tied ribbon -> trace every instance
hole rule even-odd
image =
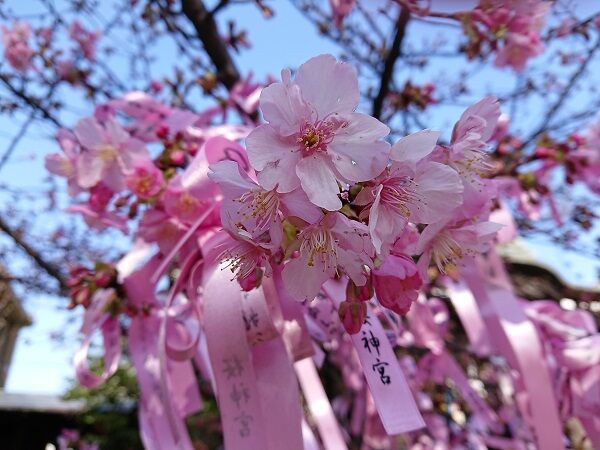
[[[285,344],[273,319],[278,314],[272,314],[277,298],[267,301],[263,289],[259,288],[244,294],[237,283],[231,280],[225,267],[218,267],[216,263],[205,264],[203,301],[204,307],[204,327],[209,358],[211,363],[223,425],[225,448],[238,450],[253,449],[277,450],[283,448],[294,450],[303,450],[302,421],[299,393]],[[213,261],[221,238],[218,234],[212,239],[204,242],[203,252],[207,261]]]
[[[491,430],[495,430],[500,421],[496,414],[471,386],[462,368],[450,353],[446,350],[444,338],[449,317],[448,309],[439,299],[432,299],[428,301],[421,295],[418,300],[412,306],[407,316],[417,343],[425,346],[432,352],[425,356],[421,363],[424,367],[429,365],[440,378],[447,378],[452,380],[475,416],[481,420]]]
[[[141,394],[139,417],[142,441],[147,448],[159,450],[192,450],[192,445],[183,418],[198,411],[203,407],[190,361],[165,361],[165,347],[160,335],[153,330],[159,329],[171,312],[161,306],[154,293],[155,286],[148,282],[150,275],[161,262],[160,256],[154,256],[140,269],[124,278],[124,285],[128,298],[139,311],[132,319],[129,331],[129,347],[132,361],[137,373]],[[178,332],[174,328],[172,334]]]
[[[563,418],[568,419],[571,415],[579,418],[594,448],[600,448],[600,418],[597,413],[600,409],[600,337],[593,316],[586,311],[566,311],[553,301],[537,301],[535,302],[523,302],[526,314],[535,324],[546,343],[547,359],[554,362],[556,390],[564,393]]]
[[[535,432],[535,439],[539,448],[551,450],[564,450],[562,426],[548,368],[545,364],[540,339],[532,322],[528,319],[513,293],[501,259],[495,252],[491,251],[487,261],[480,258],[467,264],[463,271],[463,276],[474,295],[482,318],[489,333],[490,340],[506,359],[513,369],[518,370],[519,376],[515,381],[520,410]]]
[[[415,430],[426,426],[419,411],[406,379],[387,336],[380,322],[369,303],[368,305],[368,314],[359,334],[352,335],[351,339],[360,361],[368,384],[383,425],[388,434],[392,435]],[[345,298],[345,286],[343,282],[330,280],[324,284],[323,289],[329,298],[338,306]]]

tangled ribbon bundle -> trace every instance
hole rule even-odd
[[[427,129],[388,143],[388,127],[373,117],[355,112],[359,102],[357,77],[352,67],[323,54],[304,63],[295,75],[283,70],[282,80],[261,90],[260,105],[266,124],[211,127],[212,112],[200,115],[166,106],[136,92],[98,108],[94,117],[81,120],[72,132],[63,129],[58,137],[65,154],[49,156],[48,167],[68,179],[73,196],[88,196],[86,201],[70,207],[95,228],[136,229],[134,248],[114,266],[98,265],[94,271],[75,269],[70,284],[73,302],[86,308],[82,331],[85,340],[75,358],[77,378],[83,386],[96,387],[117,371],[123,335],[127,338],[127,354],[135,368],[140,388],[139,425],[146,449],[193,449],[185,419],[203,408],[197,377],[209,382],[218,402],[226,449],[348,449],[350,436],[363,434],[364,445],[382,449],[401,442],[413,449],[468,448],[567,448],[562,426],[575,416],[596,448],[600,448],[600,362],[598,329],[585,311],[567,312],[552,302],[524,302],[516,297],[501,259],[491,247],[499,229],[501,240],[515,232],[510,213],[500,198],[485,151],[495,132],[500,111],[496,98],[487,97],[467,109],[456,123],[449,143],[438,143],[440,133]],[[95,333],[101,331],[105,352],[103,372],[98,375],[88,368],[88,351]],[[345,389],[330,401],[316,369],[333,370]],[[480,362],[478,375],[456,355],[457,337],[465,338],[461,352]],[[450,384],[457,398],[439,400],[435,386]],[[488,393],[477,380],[486,369],[485,382],[496,387]]]

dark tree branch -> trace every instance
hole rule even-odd
[[[11,93],[22,100],[28,105],[35,110],[39,111],[43,117],[51,122],[58,127],[62,127],[60,121],[56,118],[43,106],[39,100],[29,95],[24,91],[14,86],[10,81],[4,74],[0,74],[0,80],[7,88]]]
[[[379,119],[382,113],[384,101],[388,94],[390,85],[393,75],[395,63],[401,54],[401,49],[405,34],[407,25],[410,18],[410,10],[405,7],[401,7],[397,22],[395,35],[391,46],[386,57],[383,71],[381,75],[381,79],[379,91],[373,102],[373,116]]]
[[[19,131],[14,137],[8,146],[6,150],[0,159],[0,171],[4,166],[9,160],[16,148],[21,139],[25,136],[25,134],[30,126],[33,122],[35,117],[36,111],[34,110],[29,117],[24,123],[21,127]]]
[[[223,39],[219,33],[216,23],[213,16],[206,8],[204,4],[201,0],[181,0],[183,14],[190,20],[194,27],[199,38],[202,42],[207,53],[214,65],[217,71],[217,77],[225,86],[230,91],[240,79],[240,74],[229,52]]]
[[[66,293],[68,289],[66,281],[63,274],[58,267],[44,258],[41,253],[32,247],[29,243],[24,240],[19,232],[13,228],[0,217],[0,230],[10,237],[17,245],[35,261],[37,265],[45,271],[49,275],[58,281],[61,293]]]

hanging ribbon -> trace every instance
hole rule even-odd
[[[539,448],[551,450],[564,450],[562,426],[558,412],[558,407],[547,366],[545,364],[540,340],[533,325],[527,318],[511,290],[511,286],[501,260],[493,250],[487,260],[480,258],[465,267],[462,273],[474,296],[495,348],[499,350],[509,363],[520,374],[515,384],[519,393],[521,413],[530,424],[535,432],[535,439]]]
[[[392,435],[422,428],[425,424],[414,399],[407,381],[401,369],[392,347],[378,318],[369,304],[367,317],[360,333],[350,336],[357,352],[368,384],[382,422],[387,433]],[[345,298],[345,284],[340,281],[329,280],[324,284],[323,289],[330,299],[338,306]]]

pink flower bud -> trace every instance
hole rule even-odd
[[[338,314],[340,319],[346,331],[350,334],[355,334],[359,332],[367,314],[367,310],[366,303],[362,302],[356,302],[344,301],[339,305]]]
[[[346,299],[351,302],[359,302],[366,301],[370,300],[373,296],[374,292],[371,277],[369,276],[366,283],[362,286],[358,286],[351,280],[349,280],[347,285],[346,292]]]
[[[401,315],[405,315],[409,311],[412,304],[418,297],[418,291],[422,284],[421,278],[418,272],[418,268],[411,258],[403,255],[397,256],[393,254],[389,256],[381,267],[373,271],[373,283],[376,295],[381,305]]]
[[[172,164],[178,166],[180,166],[184,164],[185,160],[185,154],[184,152],[180,150],[176,150],[171,154],[170,159]]]

